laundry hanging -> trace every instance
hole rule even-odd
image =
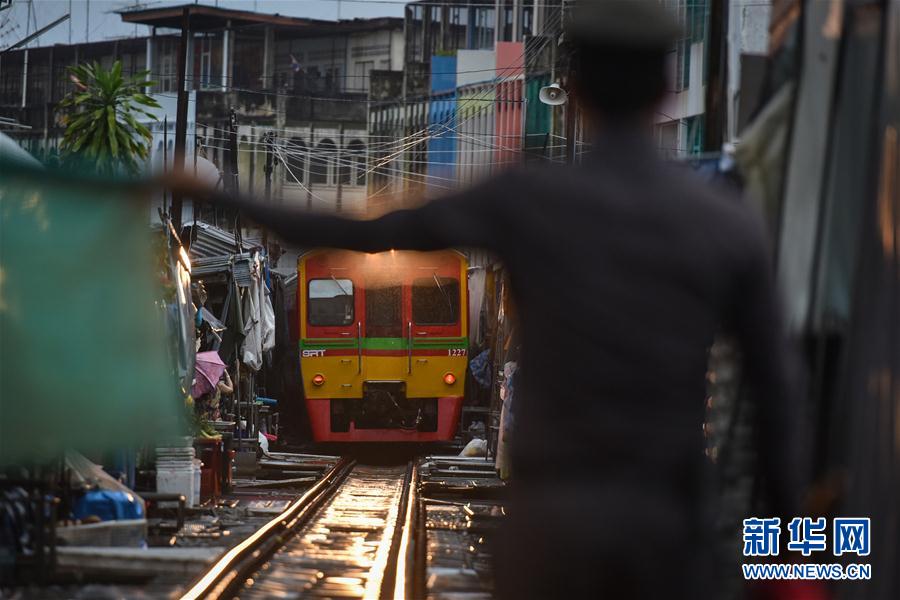
[[[260,258],[257,252],[250,263],[250,286],[244,297],[243,311],[245,319],[244,333],[245,337],[242,347],[242,362],[255,371],[261,368],[263,360],[263,353],[273,348],[275,341],[275,322],[274,311],[268,290],[263,279]]]

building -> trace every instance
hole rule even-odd
[[[151,36],[12,51],[0,57],[0,113],[33,128],[16,134],[33,154],[53,153],[62,132],[55,106],[68,89],[67,66],[92,59],[106,66],[122,59],[126,73],[150,69],[153,92],[166,108],[167,121],[154,124],[154,163],[161,164],[172,155],[175,136],[171,105],[177,94],[180,30],[185,21],[190,29],[185,78],[192,96],[187,156],[196,151],[230,173],[235,170],[229,152],[233,108],[238,148],[238,190],[259,196],[265,192],[265,165],[269,154],[276,170],[271,188],[272,200],[294,203],[311,209],[375,213],[447,192],[520,161],[564,161],[566,154],[566,105],[552,108],[538,101],[539,90],[553,81],[565,84],[565,65],[557,44],[563,29],[564,3],[544,3],[533,0],[424,0],[407,4],[404,17],[333,21],[288,17],[195,4],[120,12],[124,22],[151,26]],[[726,72],[724,120],[724,141],[734,141],[754,102],[743,90],[760,71],[760,55],[767,41],[768,0],[749,6],[735,0],[661,0],[684,24],[685,35],[669,52],[670,89],[654,118],[658,149],[671,158],[684,158],[708,152],[706,105],[711,42],[711,6],[726,6],[724,27]],[[577,143],[578,152],[589,150],[588,144]]]
[[[186,12],[193,40],[187,61],[191,75],[190,87],[197,91],[197,143],[216,164],[233,168],[227,157],[233,109],[238,137],[238,190],[259,196],[265,191],[264,166],[269,152],[276,167],[271,196],[277,201],[300,204],[310,209],[360,213],[365,210],[366,163],[369,143],[366,127],[366,109],[371,71],[401,71],[404,48],[402,19],[386,18],[324,21],[192,5],[183,7],[155,8],[121,13],[124,21],[149,25],[155,30],[180,28]],[[267,132],[274,133],[273,144],[263,143]],[[159,58],[166,62],[170,53],[164,52]],[[162,62],[159,71],[169,73]],[[164,89],[176,89],[163,82]]]
[[[409,3],[405,12],[405,59],[403,76],[389,81],[389,74],[374,73],[369,118],[369,135],[394,142],[371,152],[369,185],[370,205],[383,210],[402,196],[401,205],[422,196],[436,196],[457,186],[467,184],[531,155],[552,160],[553,147],[547,147],[554,122],[550,108],[537,101],[537,91],[550,81],[554,63],[551,58],[561,27],[560,7],[527,0],[451,0],[441,3],[426,1]]]
[[[758,108],[759,98],[768,64],[769,28],[772,12],[772,5],[767,2],[748,4],[735,0],[730,0],[727,49],[728,96],[725,140],[732,142],[737,141],[740,132],[748,122],[753,111]]]
[[[371,71],[401,72],[404,55],[403,19],[395,18],[357,19],[336,21],[316,20],[191,4],[182,6],[123,11],[119,14],[124,22],[151,26],[151,36],[14,51],[4,54],[0,63],[0,113],[33,128],[19,135],[24,146],[39,155],[56,149],[63,132],[56,106],[69,89],[67,66],[94,59],[106,68],[121,59],[126,74],[150,70],[151,90],[167,108],[178,94],[177,66],[182,24],[189,26],[185,81],[191,95],[190,112],[197,122],[187,141],[187,156],[195,149],[224,170],[233,171],[228,151],[233,109],[238,139],[237,181],[240,192],[261,195],[265,190],[264,167],[268,148],[276,166],[272,187],[272,200],[301,204],[313,209],[359,212],[365,209],[365,167],[369,143],[366,121]],[[168,153],[174,145],[174,122],[153,126],[167,141],[154,139],[153,161],[161,162],[158,152]],[[273,132],[275,142],[270,147],[262,142],[267,132]]]
[[[122,61],[124,74],[135,73],[145,68],[148,44],[145,38],[126,38],[83,44],[57,45],[8,51],[0,56],[0,114],[30,128],[18,128],[11,132],[29,152],[40,157],[47,157],[56,151],[63,132],[57,105],[71,88],[68,71],[68,66],[95,61],[105,68],[110,68],[116,59]]]
[[[685,35],[670,51],[669,74],[672,87],[656,113],[656,137],[659,149],[670,158],[685,158],[703,153],[720,151],[720,147],[710,147],[705,135],[708,118],[722,119],[722,142],[737,142],[740,130],[747,121],[756,104],[755,100],[766,68],[765,54],[767,49],[771,2],[767,0],[749,3],[738,0],[660,0],[674,12],[683,26]],[[725,84],[718,92],[723,94],[722,114],[708,115],[706,104],[711,56],[714,44],[722,45]],[[722,21],[721,33],[725,40],[713,40],[710,20],[714,2],[718,4]]]
[[[704,114],[709,44],[708,35],[709,6],[712,0],[663,0],[664,4],[674,12],[683,27],[684,35],[670,50],[668,65],[671,88],[664,98],[655,115],[655,135],[658,147],[664,155],[674,159],[704,152]]]

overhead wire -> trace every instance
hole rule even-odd
[[[335,158],[321,159],[337,166],[338,170],[326,165],[324,169],[318,168],[313,168],[311,158],[304,168],[304,174],[319,175],[330,177],[342,167],[349,167],[352,171],[348,174],[351,181],[361,176],[352,172],[353,167],[359,167],[351,158]],[[458,179],[402,170],[396,170],[392,174],[421,175],[427,178],[456,183]],[[281,148],[272,150],[278,154],[279,160],[284,161],[285,154]],[[306,187],[290,168],[290,176],[299,184]],[[227,151],[228,147],[220,146],[204,146],[208,148],[212,148]],[[482,162],[471,164],[475,165],[502,164],[502,163]],[[253,150],[243,150],[239,149],[238,152],[256,152]],[[444,165],[458,163],[430,163]],[[453,189],[452,187],[440,186],[444,189]],[[306,160],[308,155],[298,156]],[[356,184],[349,183],[344,185],[356,186]],[[336,185],[336,183],[327,183],[324,185]],[[338,171],[337,176],[342,176]],[[429,161],[421,161],[425,164]]]
[[[523,44],[523,52],[511,65],[494,70],[504,72],[516,70],[524,72],[526,65],[524,61],[521,67],[517,67],[516,63],[527,55],[528,51],[528,42],[532,42],[538,40],[545,45],[550,38],[536,37],[528,40]],[[428,135],[423,137],[424,133],[434,126],[446,128],[446,121],[452,121],[453,116],[449,116],[444,123],[430,123],[424,128],[406,137],[406,139],[417,141],[414,143],[423,143],[435,137],[435,135]],[[280,93],[246,89],[226,86],[226,89],[230,89],[236,91],[243,91],[260,94],[292,97],[301,98],[309,98],[320,99],[319,97]],[[458,112],[462,107],[473,102],[488,102],[491,106],[497,102],[496,98],[479,98],[477,95],[465,98],[458,102],[454,112]],[[502,80],[503,75],[498,75],[492,83],[486,85],[486,87],[493,86],[496,95],[496,88],[501,84],[514,79],[518,79],[522,77],[522,73],[517,73]],[[544,32],[551,27],[555,27],[557,23],[561,18],[561,14],[557,14],[553,24],[549,23],[545,26]],[[404,101],[399,102],[409,104],[422,104],[428,101],[425,98],[420,100]],[[504,99],[504,102],[511,103],[525,103],[525,99],[519,100],[514,100]],[[333,99],[340,101],[347,101],[368,102],[368,99],[364,100],[342,99]],[[409,148],[401,141],[397,145],[403,151]],[[468,122],[481,112],[470,115],[464,122]],[[509,149],[508,150],[514,151],[517,149]],[[397,104],[397,102],[392,102],[392,104]]]
[[[459,129],[497,103],[497,88],[508,81],[521,79],[529,63],[528,59],[518,62],[529,53],[528,42],[533,42],[532,51],[537,44],[547,45],[549,38],[535,36],[525,42],[522,55],[508,66],[489,70],[501,73],[492,82],[485,84],[484,89],[466,98],[455,100],[455,107],[442,121],[434,122],[411,134],[399,138],[395,136],[353,135],[353,138],[384,139],[389,141],[370,143],[366,148],[367,153],[378,150],[388,151],[388,157],[380,157],[380,162],[373,167],[366,170],[365,175],[383,169],[390,161],[405,164],[424,164],[470,166],[489,166],[508,163],[508,161],[486,161],[475,163],[448,163],[401,158],[410,148],[424,144],[433,138],[464,139],[483,148],[469,148],[456,150],[417,148],[416,154],[429,154],[452,155],[479,152],[494,152],[498,150],[517,152],[522,149],[506,147],[503,141],[507,138],[520,139],[521,136],[475,132],[464,132]],[[309,163],[307,168],[310,173],[328,176],[329,166],[325,165],[325,174],[312,167],[317,158],[336,165],[338,170],[347,166],[359,168],[356,157],[344,158],[341,153],[351,154],[351,150],[335,148],[331,149],[311,145],[305,150],[290,151],[286,144],[275,144],[273,148],[281,162],[295,181],[313,195],[314,193],[302,183],[287,163],[285,155],[302,158]],[[392,168],[385,174],[404,177],[410,174],[418,178],[452,181],[456,180],[422,172]],[[461,121],[454,123],[462,109],[476,102],[487,102],[487,106],[465,113],[465,118]],[[230,86],[226,89],[271,95],[318,98],[317,97],[249,90]],[[241,145],[250,145],[251,149],[238,149],[244,152],[256,152],[255,148],[263,144],[254,140],[241,140]],[[525,99],[503,98],[500,102],[511,104],[525,103]],[[207,139],[228,141],[228,138],[206,135]],[[405,102],[409,104],[425,104],[426,99]],[[224,150],[228,148],[207,144],[207,148]],[[274,130],[263,126],[254,126],[250,129]],[[555,27],[556,23],[547,23],[545,30]],[[484,140],[501,140],[499,145]],[[211,128],[215,131],[228,132],[219,128]],[[556,20],[561,19],[561,14],[557,14]],[[535,52],[532,61],[538,56]],[[289,129],[280,129],[281,133]]]
[[[343,157],[338,155],[322,157],[315,157],[308,153],[293,153],[285,152],[283,148],[272,146],[273,151],[277,153],[279,158],[283,163],[297,183],[306,187],[284,160],[285,155],[305,160],[303,176],[307,173],[311,176],[316,175],[331,178],[333,174],[335,179],[344,175],[339,171],[343,168],[348,168],[349,172],[345,175],[351,180],[360,178],[361,174],[353,172],[354,168],[358,171],[360,166],[357,161],[362,155],[347,154]],[[425,173],[425,178],[456,183],[456,178],[449,178]],[[225,151],[229,151],[229,147],[210,145],[207,144],[203,147]],[[419,175],[419,173],[401,170],[395,170],[392,174]],[[322,169],[313,167],[317,159],[326,163]],[[238,148],[238,152],[253,153],[260,151],[255,149],[242,149]],[[437,186],[446,189],[453,189],[445,186]],[[328,165],[335,165],[335,170]],[[354,185],[350,183],[346,185]]]
[[[411,147],[424,143],[438,136],[432,133],[424,136],[418,136],[411,141],[406,143],[395,151],[380,159],[378,163],[368,169],[367,173],[374,172],[407,151]],[[471,99],[459,100],[451,113],[443,122],[439,123],[431,124],[422,131],[427,131],[434,127],[440,127],[447,130],[447,122],[451,122],[464,104]],[[511,67],[506,67],[501,70],[507,71],[517,69],[514,64],[519,61],[516,59]],[[496,94],[496,88],[501,82],[495,80],[494,85],[494,94]],[[527,42],[524,46],[522,56],[527,55]],[[464,122],[470,121],[476,114],[472,114]],[[496,98],[490,99],[492,105],[496,102]],[[524,71],[525,67],[524,63],[520,70]],[[463,125],[460,122],[457,127]],[[520,77],[517,73],[515,78]]]
[[[446,128],[447,123],[452,121],[466,104],[476,100],[489,102],[490,104],[487,108],[493,106],[496,102],[496,90],[499,85],[507,81],[521,78],[527,66],[524,60],[521,67],[517,66],[518,61],[528,55],[528,42],[539,39],[544,43],[548,42],[548,38],[533,38],[524,42],[522,54],[513,61],[511,65],[495,70],[504,72],[516,70],[521,72],[508,77],[501,81],[502,75],[498,75],[493,82],[485,85],[485,90],[477,92],[475,96],[456,101],[455,107],[443,122],[431,123],[419,132],[425,132],[434,127],[441,127]],[[423,143],[438,136],[432,134],[427,135],[417,135],[418,139],[412,145]],[[456,124],[457,128],[479,115],[481,111],[471,114],[462,123]],[[552,25],[549,21],[542,33],[557,25],[556,21],[562,18],[560,13]],[[495,98],[478,98],[477,93],[494,93]],[[383,161],[389,162],[399,154],[396,152],[383,158]],[[384,162],[371,168],[367,172],[372,172],[383,166]],[[408,150],[409,145],[405,145],[399,149],[400,154]],[[489,92],[487,88],[495,88]]]
[[[523,75],[527,68],[528,41],[533,41],[528,39],[523,45],[523,53],[513,61],[511,65],[502,69],[504,71],[522,71],[512,76],[507,78],[503,81],[499,81],[500,77],[499,75],[492,84],[488,84],[486,88],[493,85],[495,98],[490,99],[492,107],[496,100],[496,91],[500,84],[504,83],[509,80],[518,79]],[[457,102],[455,108],[445,121],[452,121],[464,105],[473,99],[467,98]],[[383,158],[381,162],[368,170],[367,173],[371,173],[397,157],[399,152],[395,152]],[[561,22],[562,16],[561,10],[551,22],[547,23],[542,33],[554,28]],[[458,127],[479,115],[481,111],[477,111],[467,117],[463,122],[456,125]],[[532,39],[538,39],[545,45],[550,38],[544,36],[540,36]],[[419,143],[425,142],[437,136],[432,134],[419,141]],[[532,60],[537,58],[538,54],[532,47]],[[518,60],[525,58],[521,67],[517,67]],[[408,148],[404,147],[400,152],[404,151]],[[442,124],[446,127],[446,123]]]

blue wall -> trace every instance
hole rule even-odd
[[[457,133],[446,131],[445,127],[452,128],[456,126],[456,80],[457,60],[455,56],[431,56],[431,93],[429,109],[429,123],[433,137],[428,142],[427,184],[430,190],[443,191],[441,187],[452,187],[455,180],[456,142]]]

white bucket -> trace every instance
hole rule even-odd
[[[162,493],[170,493],[184,495],[186,506],[192,507],[196,505],[195,496],[199,495],[199,484],[196,485],[197,491],[195,495],[195,475],[193,465],[186,468],[169,469],[163,468],[157,468],[156,474],[157,492]]]

